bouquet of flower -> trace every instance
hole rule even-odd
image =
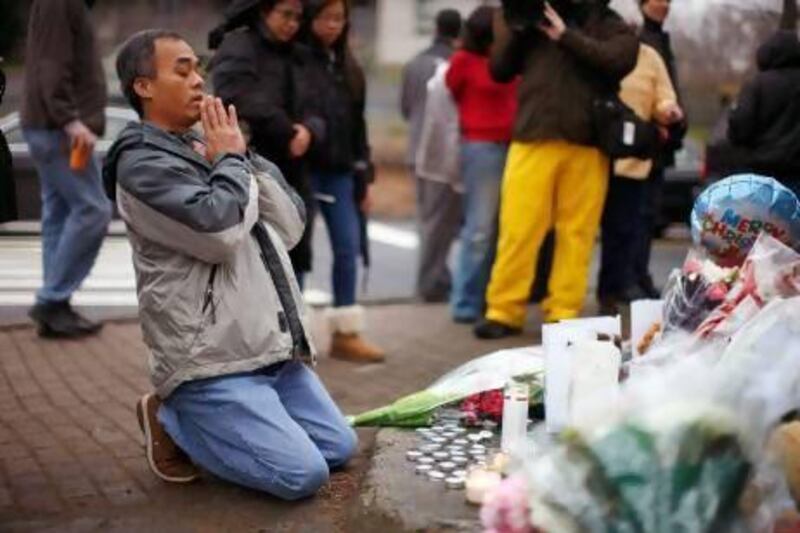
[[[375,426],[418,427],[430,425],[438,409],[477,394],[502,389],[511,378],[522,378],[529,382],[533,398],[541,403],[543,385],[544,359],[540,346],[499,351],[473,360],[444,375],[426,389],[401,398],[389,405],[350,417],[351,424],[355,426]],[[499,405],[502,414],[502,396]],[[491,412],[497,407],[495,402]]]

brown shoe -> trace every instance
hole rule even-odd
[[[136,404],[136,411],[139,425],[145,437],[146,453],[149,465],[153,473],[164,481],[175,483],[188,483],[198,479],[198,471],[189,458],[173,441],[161,425],[156,415],[161,402],[155,394],[147,394]]]
[[[379,363],[385,361],[385,353],[379,348],[367,342],[358,333],[341,333],[337,332],[333,334],[330,349],[330,357],[343,360],[360,363]]]

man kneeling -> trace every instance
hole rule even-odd
[[[143,120],[128,125],[111,148],[104,171],[105,185],[126,224],[132,247],[143,336],[150,350],[150,371],[157,395],[145,395],[136,408],[145,435],[148,461],[153,472],[166,481],[189,482],[198,475],[191,461],[224,479],[290,500],[313,495],[328,479],[329,469],[344,464],[354,453],[358,440],[314,372],[304,364],[314,358],[301,296],[286,252],[300,240],[305,224],[304,204],[287,185],[277,167],[248,151],[233,107],[225,109],[220,100],[204,95],[196,54],[178,34],[151,29],[129,38],[116,60],[123,93]],[[201,120],[205,139],[189,129]]]

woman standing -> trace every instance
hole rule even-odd
[[[501,183],[517,105],[516,98],[517,81],[506,84],[497,83],[490,77],[488,53],[493,41],[493,19],[496,8],[481,6],[470,15],[465,25],[464,48],[453,55],[446,77],[446,82],[458,106],[462,137],[461,150],[461,168],[464,187],[464,224],[461,235],[461,251],[457,262],[451,298],[451,312],[455,322],[472,323],[484,315],[485,293],[491,271],[497,236],[497,223]]]
[[[309,81],[309,54],[306,48],[294,42],[302,21],[303,9],[301,0],[236,0],[225,10],[225,22],[209,34],[209,48],[220,47],[211,64],[215,93],[227,104],[234,104],[249,136],[249,144],[256,152],[275,164],[304,200],[307,211],[307,225],[303,239],[290,253],[295,273],[302,289],[304,274],[311,270],[311,230],[313,226],[313,202],[306,161],[309,149],[324,138],[324,124],[313,109],[314,97],[308,92],[313,85]]]
[[[332,335],[330,357],[365,363],[384,361],[383,351],[365,341],[361,335],[364,329],[364,311],[356,303],[357,263],[362,244],[361,222],[368,206],[369,190],[373,174],[364,115],[366,84],[363,72],[348,47],[348,7],[345,0],[306,0],[303,39],[311,48],[311,85],[317,88],[315,107],[320,110],[327,134],[325,140],[316,144],[310,154],[312,188],[327,227],[333,252],[332,281],[334,295],[333,308],[328,311],[328,322]]]

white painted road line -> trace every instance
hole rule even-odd
[[[415,232],[396,228],[382,223],[373,221],[369,223],[367,228],[370,241],[372,241],[409,250],[416,250],[419,246],[419,237]]]

